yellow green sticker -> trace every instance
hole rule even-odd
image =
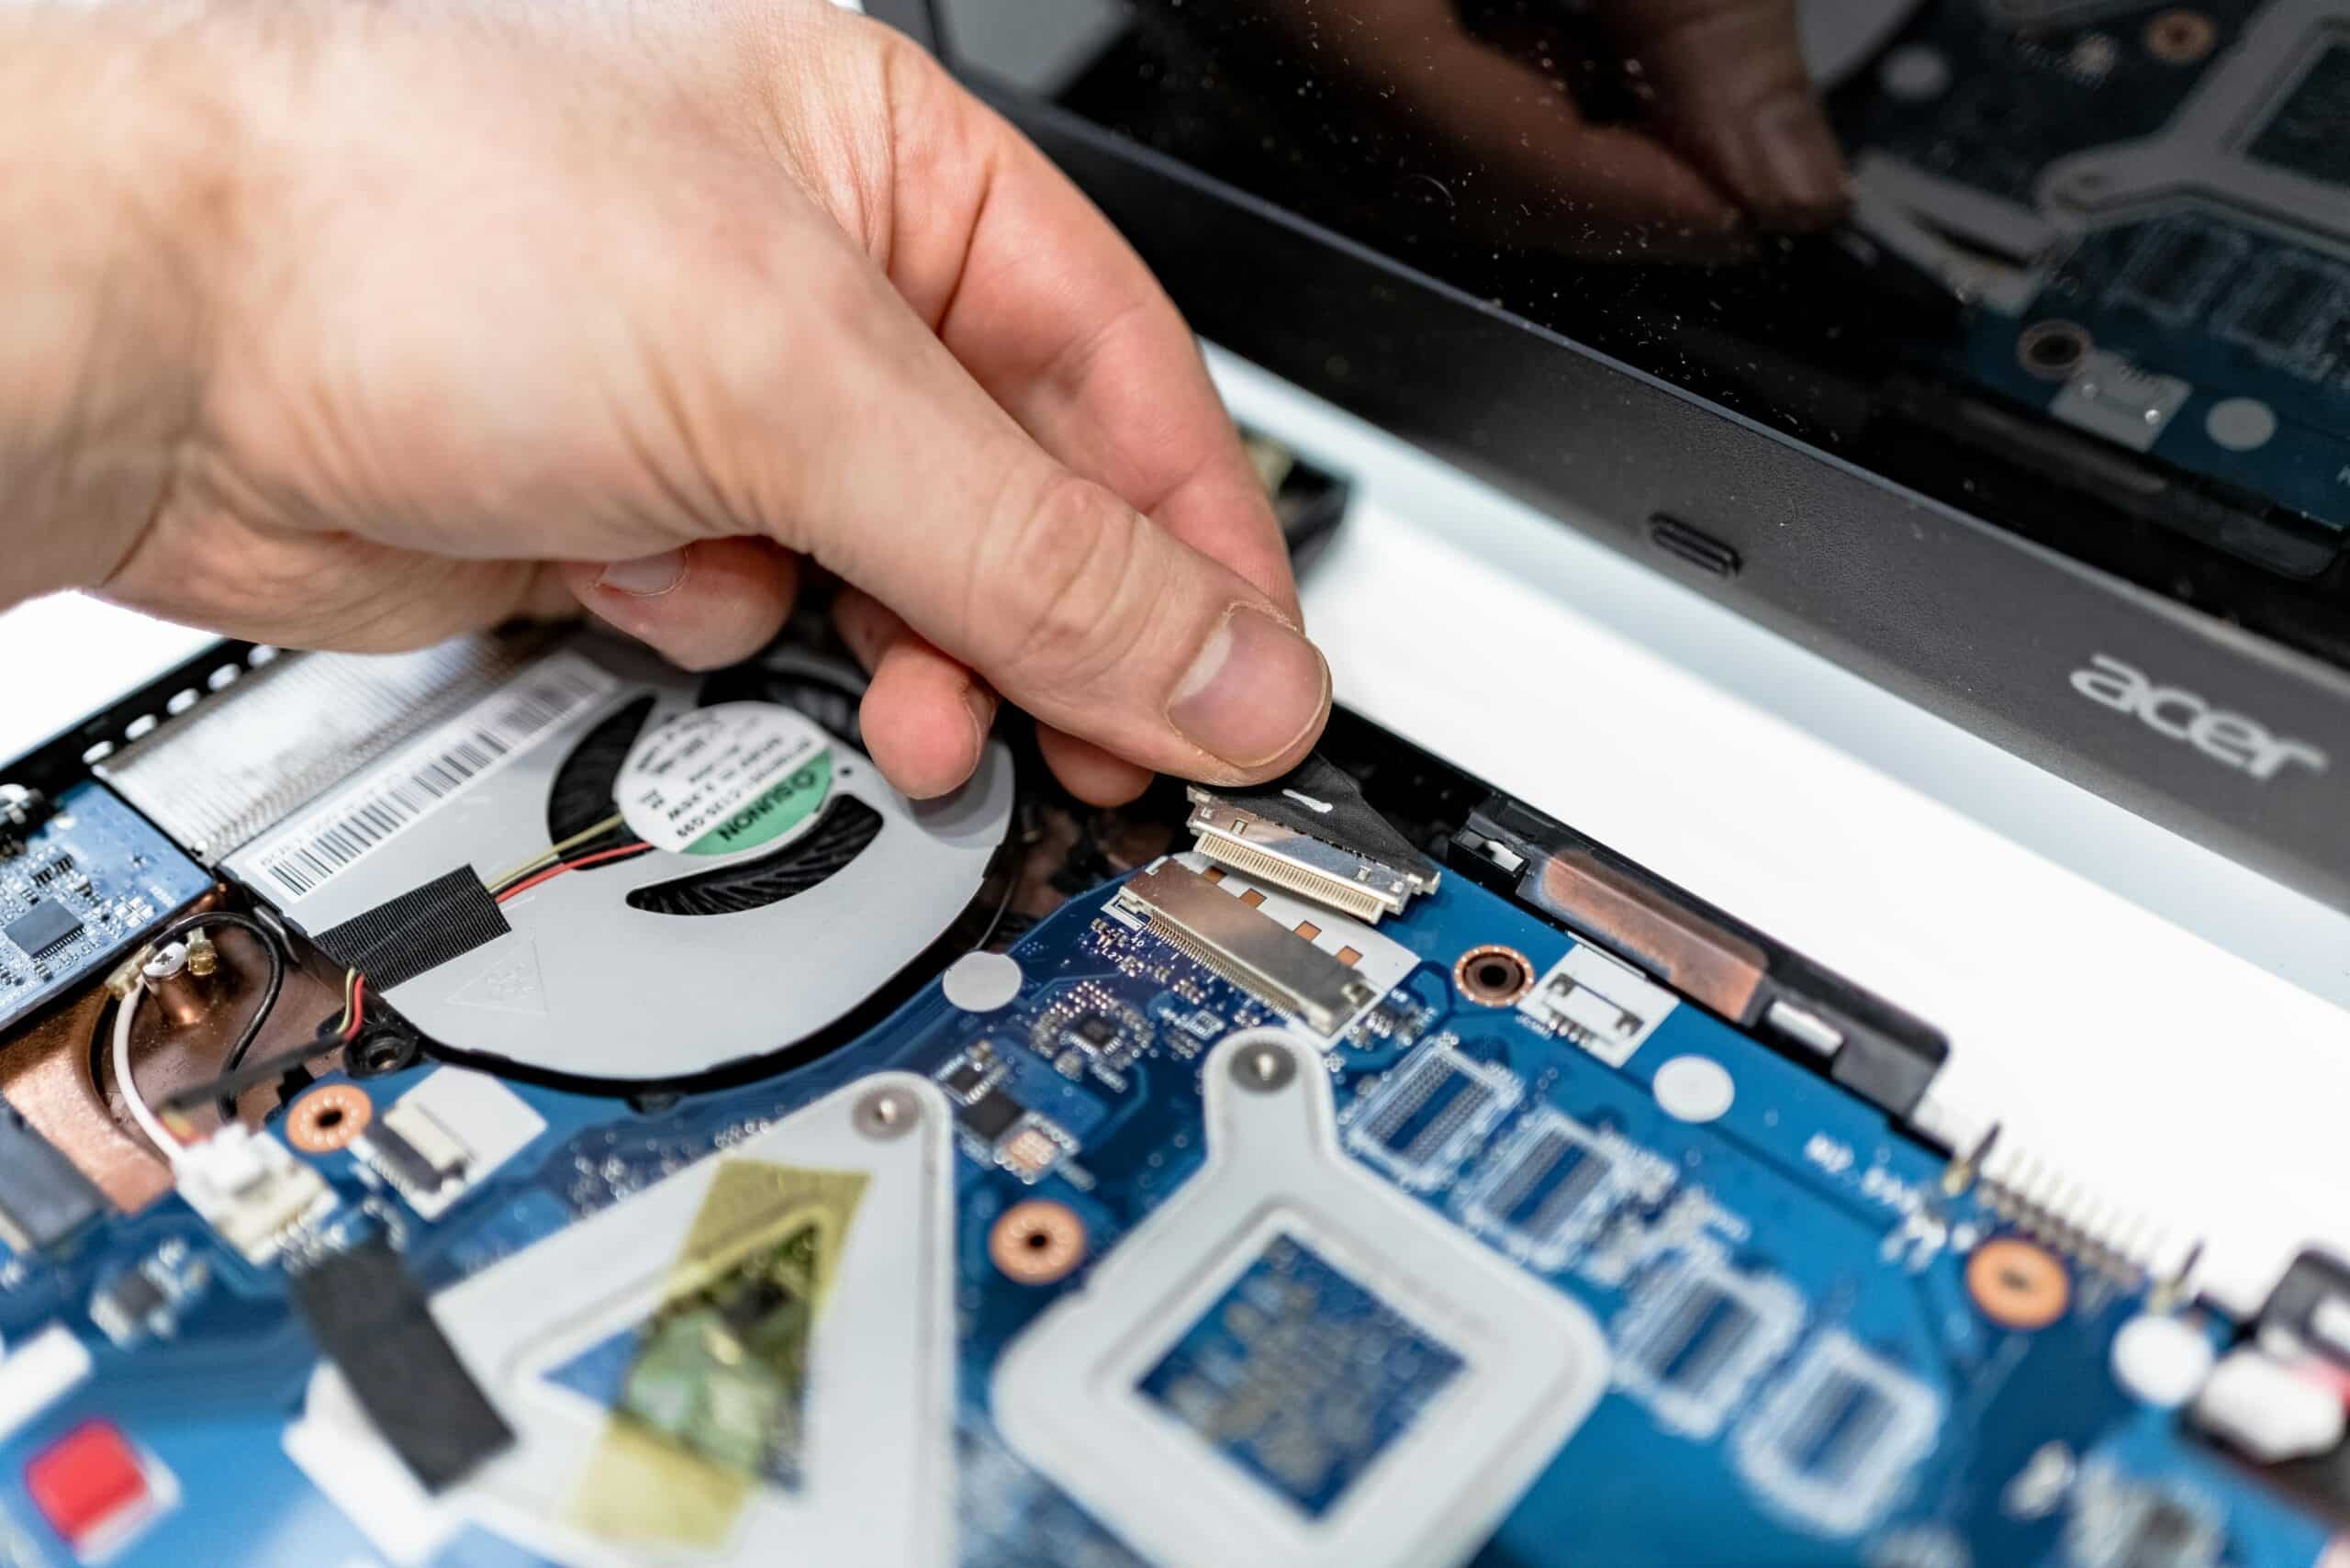
[[[732,1539],[744,1506],[762,1487],[795,1492],[802,1482],[810,1443],[804,1407],[811,1375],[812,1328],[825,1308],[868,1177],[865,1174],[731,1159],[720,1163],[651,1317],[625,1335],[625,1369],[611,1394],[611,1413],[585,1469],[571,1511],[574,1521],[603,1540],[715,1552]]]

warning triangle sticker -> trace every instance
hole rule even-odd
[[[535,941],[526,935],[506,948],[446,999],[452,1004],[527,1015],[544,1016],[547,1012],[540,962]]]

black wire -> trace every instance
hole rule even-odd
[[[107,1070],[104,1065],[107,1059],[111,1037],[110,1022],[120,1002],[110,996],[100,1009],[89,1044],[87,1067],[91,1083],[103,1093],[102,1086]]]
[[[1002,864],[1002,890],[980,936],[970,945],[974,950],[988,949],[1001,933],[1010,945],[1035,923],[1034,919],[1012,913],[1012,906],[1022,885],[1027,854],[1042,835],[1043,827],[1033,800],[1019,802],[1013,833],[1006,840]]]
[[[236,1098],[255,1085],[272,1081],[335,1048],[339,1042],[331,1033],[323,1031],[308,1043],[261,1058],[241,1069],[223,1072],[206,1081],[174,1090],[154,1103],[159,1114],[185,1110],[218,1094],[232,1108]]]
[[[275,1006],[286,972],[286,956],[275,935],[255,918],[236,913],[214,911],[191,914],[173,921],[151,939],[151,945],[158,949],[185,934],[209,925],[229,925],[247,932],[260,943],[268,960],[268,976],[260,1000],[232,1046],[224,1062],[223,1076],[235,1073]],[[237,1113],[234,1096],[224,1096],[217,1104],[224,1119],[235,1119]],[[133,1092],[130,1085],[121,1085],[126,1095]]]

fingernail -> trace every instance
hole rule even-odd
[[[996,703],[992,694],[975,685],[966,685],[962,692],[962,700],[971,719],[975,740],[975,751],[983,751],[990,733],[996,711]]]
[[[1751,129],[1767,182],[1786,207],[1807,212],[1825,212],[1841,207],[1845,198],[1843,164],[1841,153],[1818,108],[1807,95],[1792,92],[1771,100],[1757,114]]]
[[[1329,702],[1329,672],[1320,654],[1300,633],[1259,611],[1237,604],[1212,633],[1166,707],[1167,719],[1194,745],[1237,767],[1252,768],[1281,756],[1320,722]]]
[[[672,591],[683,582],[688,571],[685,551],[678,549],[631,560],[606,564],[595,585],[636,598],[658,597]]]

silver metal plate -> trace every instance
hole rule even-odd
[[[1007,1443],[1152,1562],[1261,1568],[1436,1568],[1466,1561],[1595,1406],[1609,1381],[1608,1350],[1592,1315],[1348,1158],[1338,1148],[1330,1081],[1315,1049],[1286,1031],[1250,1030],[1228,1037],[1203,1063],[1206,1165],[1096,1266],[1082,1290],[1058,1302],[1005,1350],[992,1382],[993,1417]],[[1138,1386],[1170,1348],[1277,1238],[1292,1238],[1332,1264],[1460,1364],[1441,1388],[1321,1513],[1310,1514],[1227,1457]]]
[[[878,1568],[949,1563],[954,1558],[954,1217],[949,1106],[934,1084],[908,1074],[882,1074],[856,1081],[720,1155],[708,1158],[436,1296],[431,1309],[457,1352],[518,1434],[517,1447],[470,1479],[455,1499],[476,1521],[559,1562],[576,1565],[856,1563]],[[673,1287],[679,1248],[696,1229],[722,1166],[748,1161],[864,1182],[810,1341],[801,1481],[795,1491],[760,1484],[735,1499],[721,1541],[705,1546],[605,1540],[582,1526],[582,1480],[592,1473],[610,1417],[593,1400],[547,1375],[579,1351],[647,1318]],[[888,1136],[876,1136],[866,1103],[879,1091],[897,1107]]]
[[[1010,824],[1014,784],[1009,752],[990,744],[972,781],[948,797],[915,803],[896,793],[863,756],[834,741],[832,796],[861,800],[884,820],[875,840],[829,880],[776,904],[738,913],[684,916],[632,909],[631,890],[710,868],[708,857],[661,852],[556,877],[501,906],[512,931],[385,993],[420,1028],[448,1044],[536,1069],[613,1081],[684,1077],[793,1045],[862,1004],[949,928],[969,906]],[[490,878],[548,846],[546,801],[554,776],[576,743],[607,714],[649,691],[657,698],[646,729],[695,706],[694,680],[629,651],[585,639],[550,659],[601,672],[609,687],[601,698],[568,707],[559,722],[532,731],[490,771],[398,822],[394,832],[298,895],[268,869],[284,849],[273,833],[230,857],[229,868],[277,899],[287,916],[309,932],[324,931],[462,866]],[[369,772],[317,802],[304,819],[329,819],[380,781]],[[501,688],[476,707],[489,708],[510,694]]]

